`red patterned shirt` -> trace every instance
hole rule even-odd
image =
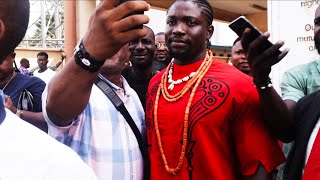
[[[151,166],[151,180],[164,179],[215,179],[224,180],[237,179],[244,175],[250,175],[254,174],[260,161],[269,173],[285,160],[281,150],[277,144],[276,140],[272,138],[262,121],[258,94],[255,88],[252,84],[252,79],[229,65],[218,61],[214,61],[209,70],[198,87],[192,103],[189,116],[188,143],[186,153],[181,171],[176,176],[170,175],[166,172],[160,153],[155,132],[153,118],[153,110],[156,93],[158,88],[163,71],[155,76],[150,82],[148,90],[147,106],[146,110],[147,120],[147,132],[149,144],[149,151]],[[184,114],[190,94],[191,89],[183,98],[176,102],[170,103],[165,100],[162,95],[159,100],[158,117],[159,128],[163,147],[169,166],[174,169],[177,166],[181,151]],[[197,70],[203,61],[198,62],[190,65],[180,66],[174,63],[173,74],[173,80],[180,79]],[[185,83],[175,86],[173,90],[169,91],[172,95],[180,91],[184,87]]]

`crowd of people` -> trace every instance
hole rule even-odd
[[[175,0],[167,11],[165,31],[155,35],[152,29],[144,25],[150,20],[146,15],[133,13],[149,10],[150,6],[146,1],[129,1],[117,6],[118,0],[103,0],[91,16],[89,26],[86,33],[75,48],[74,54],[59,71],[55,72],[64,60],[65,56],[52,68],[48,67],[48,55],[45,51],[37,54],[38,68],[29,71],[30,65],[28,59],[21,59],[19,69],[14,66],[15,49],[24,36],[28,26],[30,6],[29,0],[11,0],[0,3],[0,173],[0,179],[101,179],[217,179],[221,180],[240,179],[285,179],[292,180],[297,179],[312,180],[320,178],[320,137],[318,137],[320,111],[317,106],[320,101],[319,60],[303,65],[298,66],[285,72],[281,84],[281,96],[276,92],[269,76],[272,66],[282,60],[289,50],[278,51],[285,43],[281,40],[270,47],[265,46],[270,35],[266,33],[251,42],[249,28],[234,41],[231,53],[231,65],[215,60],[209,47],[211,38],[214,34],[213,19],[213,10],[208,0]],[[315,44],[320,55],[320,6],[315,13],[314,36]],[[15,8],[15,13],[11,13],[11,8]],[[284,143],[281,148],[279,141]]]

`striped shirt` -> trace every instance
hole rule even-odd
[[[49,134],[50,135],[59,141],[70,147],[81,156],[81,157],[95,172],[99,180],[112,179],[123,180],[127,179],[134,180],[143,178],[143,159],[135,135],[120,112],[118,112],[114,106],[103,92],[98,87],[94,85],[91,94],[88,105],[85,109],[73,122],[69,127],[58,127],[49,119],[44,107],[44,116],[48,124]],[[134,90],[129,86],[126,80],[122,77],[124,88],[124,90],[109,82],[112,86],[116,93],[121,98],[132,118],[145,138],[145,114],[138,96]],[[47,94],[47,88],[43,95],[43,107],[45,105]]]

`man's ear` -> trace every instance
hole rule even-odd
[[[16,56],[16,53],[14,52],[12,52],[11,55],[14,60]]]
[[[4,23],[2,19],[0,19],[0,39],[3,39],[5,32],[6,28]]]
[[[214,26],[212,25],[211,25],[207,27],[209,28],[208,29],[207,40],[210,40],[213,34],[214,30]]]

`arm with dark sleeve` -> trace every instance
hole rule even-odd
[[[261,111],[263,115],[263,119],[266,123],[268,125],[269,129],[273,135],[279,139],[284,142],[290,142],[293,140],[294,136],[294,126],[293,121],[295,105],[295,102],[289,100],[285,101],[283,101],[279,94],[276,92],[274,88],[263,89],[258,89],[259,97],[260,95],[261,107]]]
[[[298,100],[306,95],[307,81],[302,71],[306,71],[306,69],[296,67],[285,72],[283,75],[280,86],[281,89],[282,97],[272,88],[262,90],[258,88],[259,93],[262,106],[262,111],[264,119],[267,123],[271,132],[278,138],[284,142],[290,142],[294,139],[295,135],[294,125],[294,114],[296,106],[296,103]]]
[[[254,84],[256,85],[260,97],[261,107],[260,111],[262,111],[263,117],[264,122],[267,124],[272,135],[276,137],[284,142],[289,142],[293,139],[294,135],[293,113],[294,109],[294,105],[287,106],[287,102],[283,101],[277,92],[271,87],[261,88],[270,82],[269,74],[270,74],[272,66],[282,60],[286,55],[288,53],[288,49],[283,50],[279,55],[279,50],[281,46],[283,46],[284,42],[280,41],[272,45],[271,47],[265,46],[268,41],[270,34],[266,33],[260,36],[253,41],[250,40],[250,29],[247,28],[244,32],[242,36],[241,42],[250,66]]]

